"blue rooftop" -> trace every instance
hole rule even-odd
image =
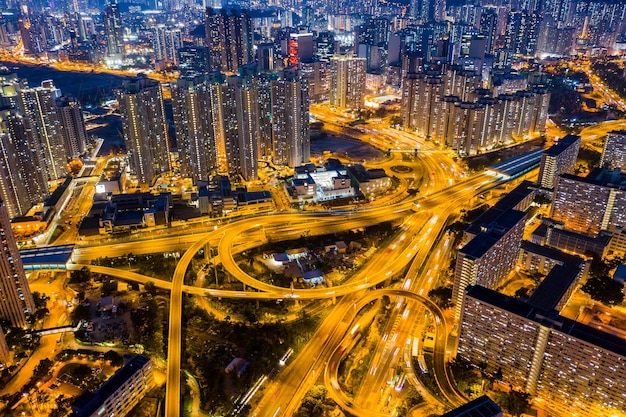
[[[530,170],[539,166],[544,150],[542,149],[539,149],[532,151],[504,161],[490,167],[488,168],[506,176],[513,177],[520,175]]]
[[[75,245],[71,244],[72,245],[62,245],[28,249],[20,250],[20,256],[25,270],[32,270],[54,268],[65,269],[71,257]]]

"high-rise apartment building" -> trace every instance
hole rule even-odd
[[[253,61],[253,30],[250,16],[247,10],[240,10],[223,8],[218,10],[211,8],[207,8],[205,15],[206,35],[206,45],[208,49],[209,63],[209,69],[213,71],[236,72],[240,66],[249,63]]]
[[[522,239],[526,216],[525,212],[517,210],[506,210],[490,222],[481,226],[482,232],[478,234],[458,251],[455,270],[452,300],[455,306],[454,316],[457,320],[460,317],[466,288],[471,285],[480,285],[490,288],[495,288],[502,280],[506,278],[513,268],[517,259]]]
[[[458,356],[475,364],[481,364],[488,373],[501,372],[503,380],[514,388],[530,393],[553,415],[575,415],[583,417],[611,417],[622,414],[626,406],[624,394],[626,387],[626,348],[622,338],[560,316],[556,311],[534,306],[519,299],[507,296],[480,286],[469,287],[465,296],[459,336]]]
[[[207,60],[208,60],[206,47],[202,46],[190,46],[179,48],[177,52],[178,56],[178,67],[182,77],[187,78],[205,74],[208,69],[208,65]]]
[[[157,63],[161,62],[168,66],[178,65],[178,51],[183,45],[182,33],[180,29],[176,28],[174,29],[168,28],[164,25],[158,25],[153,30],[153,45],[155,56],[155,60]]]
[[[66,157],[74,157],[80,155],[84,152],[86,147],[87,137],[82,108],[76,99],[64,96],[59,99],[56,104],[57,115],[60,124],[59,128],[64,142]]]
[[[330,62],[331,57],[335,54],[335,43],[334,32],[327,31],[323,31],[318,33],[315,42],[316,49],[315,54],[318,60],[324,62]]]
[[[604,170],[594,170],[586,177],[581,177],[570,174],[563,174],[558,177],[553,194],[550,218],[564,223],[564,228],[596,236],[601,230],[613,231],[626,225],[626,187],[623,174],[620,174],[619,170],[610,171]]]
[[[28,284],[15,238],[12,231],[8,212],[4,203],[0,200],[0,247],[2,248],[0,258],[0,316],[4,319],[9,321],[14,327],[25,327],[26,323],[26,317],[35,310],[35,305]]]
[[[288,60],[289,66],[294,66],[298,69],[301,62],[310,62],[313,60],[314,52],[313,33],[298,33],[296,34],[290,34],[288,45]]]
[[[40,87],[30,88],[20,88],[18,92],[18,108],[20,112],[31,119],[37,135],[32,138],[38,142],[30,144],[38,149],[39,159],[43,164],[48,180],[55,180],[67,175],[67,157],[64,137],[62,133],[57,110],[57,101],[61,96],[61,92],[50,79],[42,82]]]
[[[498,15],[495,9],[486,9],[482,14],[480,18],[480,33],[484,35],[486,40],[485,49],[486,54],[493,54],[495,49],[498,34],[497,30],[498,24]]]
[[[507,25],[505,35],[505,49],[510,50],[513,54],[525,56],[534,56],[536,52],[541,19],[541,15],[535,12],[521,11],[511,11],[508,16]]]
[[[274,122],[272,92],[272,83],[279,79],[279,72],[268,72],[255,76],[253,82],[257,90],[258,104],[259,136],[258,141],[258,155],[260,159],[271,159],[273,156],[273,126]]]
[[[216,86],[204,77],[198,77],[194,79],[186,79],[182,78],[172,85],[172,105],[179,155],[181,174],[186,177],[193,178],[194,183],[200,180],[207,180],[210,172],[217,168],[217,159],[216,136],[213,110],[218,104],[211,100],[216,96],[211,94],[211,90]]]
[[[22,116],[14,109],[0,111],[0,198],[3,202],[4,209],[8,214],[9,218],[24,214],[29,210],[32,205],[43,201],[48,194],[47,177],[36,148],[31,144],[36,143],[34,139],[35,130],[30,119]]]
[[[258,139],[260,135],[259,128],[259,106],[256,88],[251,77],[239,76],[228,76],[225,89],[224,112],[224,145],[227,167],[227,172],[231,175],[240,175],[247,180],[257,179],[258,174],[258,162],[259,148]]]
[[[620,169],[621,171],[626,172],[626,131],[614,131],[608,133],[605,141],[601,161],[601,165],[611,169]]]
[[[366,59],[347,56],[333,56],[330,61],[331,65],[330,70],[331,74],[330,91],[330,104],[341,109],[347,109],[359,111],[364,107],[364,93],[366,73]]]
[[[288,68],[283,71],[280,80],[272,82],[273,139],[273,156],[275,164],[293,167],[309,162],[310,154],[309,119],[309,102],[307,84],[301,73],[293,68]]]
[[[550,94],[543,88],[518,91],[514,94],[502,94],[492,98],[487,90],[481,90],[481,78],[475,71],[466,71],[454,66],[442,73],[438,71],[410,72],[403,78],[401,120],[405,129],[413,131],[429,140],[456,150],[459,154],[472,155],[511,143],[514,138],[523,140],[545,131],[545,124]]]
[[[573,135],[567,135],[556,144],[549,148],[542,156],[538,181],[540,186],[547,189],[553,189],[557,177],[562,174],[567,173],[573,173],[580,146],[581,136]]]
[[[117,0],[112,0],[107,4],[103,14],[103,20],[107,44],[105,62],[108,65],[120,65],[125,55],[125,49],[122,30],[123,26]]]
[[[122,116],[122,122],[127,151],[129,155],[131,172],[136,176],[139,184],[151,184],[158,175],[170,171],[169,145],[162,91],[160,83],[146,78],[135,78],[124,83],[122,88],[115,91],[116,97],[119,104]]]
[[[329,100],[330,82],[330,66],[329,62],[319,61],[308,63],[301,63],[300,68],[301,72],[307,81],[308,91],[310,101],[314,103],[324,102]]]

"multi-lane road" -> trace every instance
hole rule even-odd
[[[199,227],[193,229],[195,233],[126,242],[108,243],[77,248],[70,269],[78,268],[94,259],[105,256],[119,256],[129,253],[163,252],[188,248],[179,263],[172,281],[161,281],[128,271],[92,266],[93,271],[143,283],[153,280],[158,287],[171,291],[166,408],[166,415],[175,417],[180,415],[180,382],[182,323],[182,292],[205,296],[259,299],[299,298],[304,299],[342,298],[292,365],[266,387],[264,396],[254,404],[253,414],[260,416],[291,415],[308,389],[320,376],[325,364],[331,363],[349,328],[349,312],[356,313],[355,306],[367,292],[365,290],[392,278],[404,277],[403,272],[408,265],[413,265],[403,282],[415,297],[421,297],[435,284],[434,271],[441,261],[439,255],[432,256],[429,249],[435,247],[448,216],[486,187],[496,185],[502,180],[485,173],[469,176],[458,170],[444,153],[419,154],[424,171],[422,193],[414,198],[390,198],[373,208],[327,212],[285,213],[243,219],[206,230]],[[304,234],[323,234],[362,227],[388,220],[403,223],[402,230],[347,282],[337,287],[293,290],[262,283],[240,269],[234,259],[234,253],[256,246],[270,238],[275,240],[296,238]],[[217,259],[229,273],[255,291],[229,291],[204,289],[183,285],[183,278],[192,257],[208,244],[219,248]],[[434,369],[438,382],[449,401],[454,404],[463,401],[449,384],[445,370],[445,338],[438,337]],[[388,368],[401,359],[395,353],[399,346],[380,343],[381,353],[376,362],[383,368]],[[623,126],[622,121],[615,121],[583,131],[583,137],[591,139],[594,135]],[[405,344],[414,329],[404,323],[397,331]],[[407,313],[397,313],[408,322],[417,321],[419,308],[413,308]],[[338,397],[339,404],[353,411],[359,407],[350,399]],[[410,140],[398,133],[398,140]],[[381,377],[373,379],[376,385],[382,381]],[[398,164],[397,160],[390,159],[389,164]],[[381,404],[371,404],[375,408]]]

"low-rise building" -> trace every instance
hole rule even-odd
[[[145,356],[137,355],[130,359],[127,363],[94,392],[85,392],[72,403],[72,417],[95,417],[110,416],[125,417],[139,402],[154,385],[154,380],[151,359]]]
[[[384,192],[391,188],[392,184],[391,178],[387,175],[384,169],[366,169],[363,165],[355,164],[347,168],[352,178],[355,189],[364,196],[371,196],[383,193]]]

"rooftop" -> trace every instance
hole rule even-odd
[[[539,166],[544,150],[542,149],[539,149],[532,151],[510,159],[499,163],[488,168],[490,169],[504,175],[512,177],[522,173],[533,167]]]
[[[487,396],[484,395],[471,401],[462,406],[442,415],[441,417],[497,417],[502,416],[502,411],[498,405]]]
[[[136,373],[140,371],[151,359],[142,355],[136,355],[123,367],[120,369],[93,393],[87,391],[77,398],[72,405],[72,408],[79,417],[89,416],[102,405],[107,398],[108,398]]]
[[[577,322],[559,315],[556,311],[539,308],[521,300],[481,286],[468,286],[467,292],[467,296],[489,304],[516,315],[526,318],[542,325],[553,329],[621,356],[626,357],[626,343],[619,337]]]
[[[25,269],[29,270],[36,269],[42,265],[55,265],[63,269],[70,259],[75,245],[71,244],[69,245],[64,245],[25,249],[20,251],[20,256]]]

